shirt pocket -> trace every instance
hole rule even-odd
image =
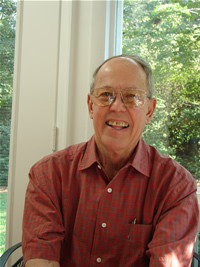
[[[134,224],[130,224],[129,229],[129,233],[127,237],[127,242],[128,242],[130,246],[134,246],[139,247],[137,246],[143,247],[147,247],[148,244],[151,240],[153,235],[152,230],[152,225]]]

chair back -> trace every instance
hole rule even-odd
[[[4,267],[12,253],[17,249],[21,247],[22,243],[21,245],[21,242],[20,242],[16,244],[5,251],[0,258],[0,267]],[[23,256],[22,256],[10,267],[22,267],[23,265]]]

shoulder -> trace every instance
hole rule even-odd
[[[181,204],[181,203],[185,198],[185,202],[196,201],[196,194],[197,186],[196,182],[191,173],[176,161],[173,159],[161,153],[155,148],[151,146],[147,145],[146,148],[147,148],[150,168],[147,196],[149,193],[149,198],[152,198],[152,194],[154,196],[154,200],[156,208],[165,211],[171,209],[171,207],[178,205],[177,203]]]
[[[44,157],[32,166],[29,173],[29,179],[35,186],[39,186],[43,191],[47,192],[52,192],[56,191],[57,193],[60,192],[63,184],[63,182],[67,188],[67,183],[70,183],[71,179],[75,177],[77,172],[85,150],[87,146],[87,142],[73,145]]]
[[[82,142],[84,143],[75,144],[70,146],[66,148],[53,153],[46,156],[41,159],[33,165],[31,169],[45,168],[45,166],[53,166],[57,168],[63,166],[63,167],[70,163],[72,161],[81,158],[87,146],[88,142]]]
[[[170,157],[163,154],[158,151],[155,147],[145,144],[146,146],[147,151],[150,164],[151,176],[152,178],[159,177],[160,180],[164,180],[172,186],[172,185],[180,183],[186,183],[184,184],[192,183],[196,188],[196,184],[195,180],[192,175],[186,168]]]

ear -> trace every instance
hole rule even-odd
[[[87,101],[89,113],[90,118],[93,119],[93,103],[91,99],[91,96],[92,95],[88,94]]]
[[[150,122],[153,115],[154,111],[156,107],[156,100],[157,99],[153,98],[149,100],[147,113],[146,114],[146,122],[144,123],[148,124]]]

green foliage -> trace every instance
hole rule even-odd
[[[123,49],[123,53],[134,54],[140,55],[150,63],[153,69],[156,89],[157,106],[155,114],[150,125],[146,127],[144,134],[144,139],[149,143],[157,147],[163,153],[171,156],[192,172],[193,176],[197,179],[200,179],[200,119],[200,96],[199,92],[200,84],[200,2],[193,0],[170,1],[164,0],[160,1],[156,0],[129,1],[125,0],[124,5]]]
[[[6,80],[7,81],[12,82],[13,67],[14,61],[14,54],[15,36],[15,32],[16,10],[16,3],[12,0],[4,0],[0,2],[0,38],[1,36],[0,49],[1,65],[0,80],[1,82]]]
[[[0,234],[1,232],[0,239],[0,256],[2,255],[5,250],[5,242],[6,226],[6,216],[7,200],[7,192],[0,192],[0,205],[1,203],[0,210]]]
[[[7,185],[8,173],[9,151],[10,128],[12,97],[13,70],[14,64],[14,55],[15,33],[16,9],[16,2],[9,0],[2,0],[0,3],[0,156],[1,154],[0,163],[0,185]]]

